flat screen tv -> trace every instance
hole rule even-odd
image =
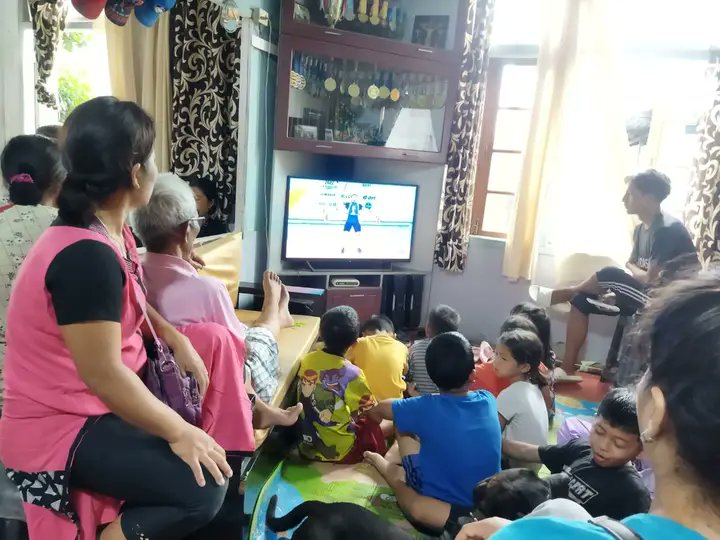
[[[418,186],[398,184],[297,177],[288,177],[283,250],[283,259],[291,261],[362,261],[403,262],[411,259]]]

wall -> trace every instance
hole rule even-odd
[[[505,243],[497,240],[473,237],[470,242],[466,271],[462,274],[454,274],[435,268],[431,278],[429,300],[424,307],[426,311],[432,306],[443,303],[453,306],[461,313],[463,319],[462,330],[470,339],[496,338],[502,323],[511,308],[516,304],[528,300],[528,281],[510,282],[502,274],[502,265]],[[616,318],[596,316],[592,318],[586,349],[585,357],[593,361],[604,362],[616,323]],[[559,311],[551,310],[553,342],[565,342],[566,315]],[[552,284],[553,260],[551,255],[541,255],[538,267],[539,281]]]
[[[20,19],[21,15],[20,9],[27,9],[25,3],[18,0],[1,0],[0,5],[0,147],[4,147],[5,143],[12,137],[23,132],[23,103],[22,36]]]

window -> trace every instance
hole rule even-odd
[[[515,195],[521,172],[524,151],[526,147],[536,84],[537,72],[534,59],[491,58],[489,67],[476,176],[475,196],[473,206],[471,234],[493,237],[504,238],[513,215]]]
[[[33,33],[30,23],[25,28],[23,38],[23,62],[25,97],[25,132],[33,133],[38,126],[47,125],[62,124],[73,109],[78,105],[97,96],[110,94],[109,69],[103,15],[96,21],[85,20],[70,4],[65,30],[58,46],[53,71],[47,87],[57,97],[58,111],[37,102],[35,91],[36,70]]]

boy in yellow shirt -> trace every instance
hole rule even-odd
[[[384,315],[374,316],[362,326],[362,337],[357,342],[346,354],[346,358],[355,365],[362,369],[369,386],[378,401],[389,399],[401,399],[406,388],[406,384],[403,377],[408,372],[408,348],[395,338],[395,331],[392,321]]]

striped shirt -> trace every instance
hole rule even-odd
[[[425,339],[415,342],[410,349],[408,363],[409,364],[408,379],[415,383],[416,389],[420,394],[430,394],[439,392],[438,388],[429,376],[426,367],[426,354],[430,339]]]

